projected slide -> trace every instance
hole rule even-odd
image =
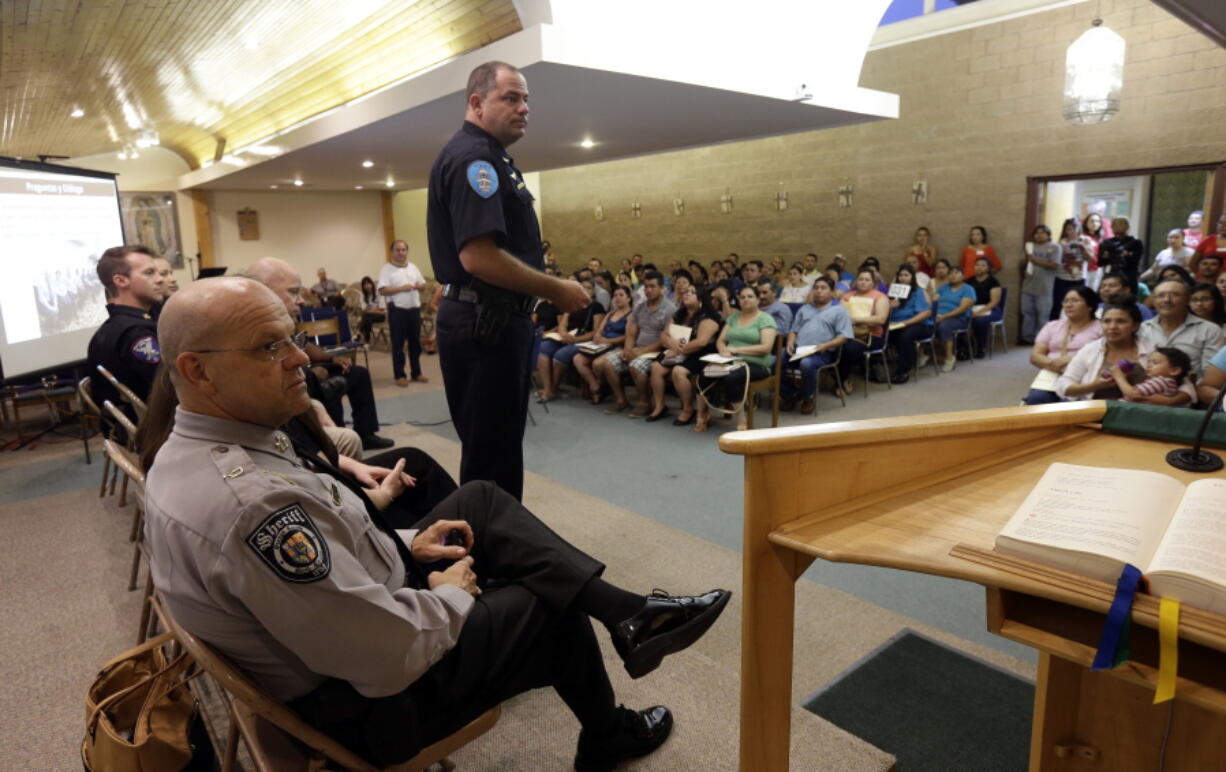
[[[104,294],[96,274],[96,265],[104,249],[123,243],[115,182],[111,178],[0,166],[0,358],[6,378],[84,358],[89,338],[107,317]]]

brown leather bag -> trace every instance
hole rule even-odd
[[[193,752],[188,736],[198,705],[186,685],[199,671],[189,673],[195,663],[186,652],[168,663],[162,648],[174,635],[165,633],[119,655],[104,665],[86,694],[86,732],[82,747],[82,759],[85,769],[91,772],[160,772],[181,769],[190,762]]]

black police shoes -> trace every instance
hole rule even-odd
[[[392,440],[372,433],[361,437],[363,450],[387,449],[391,447],[396,443]]]
[[[665,706],[656,706],[636,712],[619,705],[616,727],[612,735],[604,738],[592,738],[585,730],[580,733],[574,767],[577,772],[610,772],[621,762],[650,754],[663,744],[671,732],[673,721],[671,712]]]
[[[658,667],[663,656],[683,650],[700,638],[718,618],[731,596],[731,591],[719,589],[697,596],[673,597],[658,589],[647,596],[645,605],[638,613],[610,628],[612,640],[630,677],[638,679]]]

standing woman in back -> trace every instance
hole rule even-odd
[[[968,245],[962,250],[961,261],[962,273],[964,277],[974,276],[974,262],[981,258],[987,258],[993,271],[999,271],[1002,265],[993,247],[988,244],[988,236],[984,227],[977,225],[971,228],[968,235]]]
[[[905,261],[910,264],[919,272],[928,276],[932,276],[933,266],[938,258],[938,248],[931,242],[931,235],[928,227],[922,226],[915,231],[913,242],[905,257]]]

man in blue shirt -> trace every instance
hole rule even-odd
[[[759,299],[759,309],[773,317],[779,330],[786,331],[791,329],[793,318],[793,312],[788,306],[778,300],[775,285],[770,280],[760,280],[757,286],[757,292]]]
[[[801,381],[800,394],[802,415],[814,414],[818,370],[834,361],[841,346],[854,335],[850,317],[845,307],[834,302],[834,283],[828,276],[819,276],[814,283],[810,303],[800,308],[795,314],[786,342],[786,351],[789,358],[805,347],[814,346],[814,350],[798,362],[785,364],[790,374],[799,371]],[[790,411],[796,408],[797,391],[792,378],[786,376],[781,384],[782,410]]]

